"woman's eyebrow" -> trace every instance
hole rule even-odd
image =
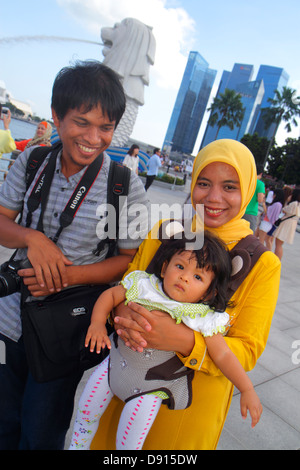
[[[225,183],[230,183],[239,184],[239,180],[237,179],[238,180],[234,180],[230,179],[232,180],[224,180]]]
[[[198,182],[200,180],[211,181],[207,178],[203,177],[199,176],[197,179]]]
[[[229,179],[227,180],[223,180],[222,183],[229,183],[240,184],[239,179],[235,180]],[[205,177],[198,176],[197,181],[201,180],[204,181],[211,181],[211,180]]]

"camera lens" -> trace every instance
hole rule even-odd
[[[0,297],[4,297],[12,294],[20,290],[20,278],[17,273],[16,273],[12,271],[8,271],[10,272],[0,273]]]

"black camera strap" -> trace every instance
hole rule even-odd
[[[30,194],[28,199],[27,204],[28,211],[26,221],[26,227],[30,227],[32,220],[32,213],[38,208],[41,203],[43,194],[44,200],[42,205],[45,207],[47,200],[47,193],[49,193],[50,188],[54,173],[55,169],[57,156],[62,147],[59,147],[52,151],[49,159],[44,168],[38,177],[36,182]],[[42,191],[44,187],[44,193]]]
[[[71,224],[79,208],[99,174],[101,170],[103,163],[103,153],[101,153],[87,168],[79,182],[76,187],[73,193],[60,216],[60,227],[57,232],[53,240],[56,243],[61,232],[65,228]]]
[[[88,193],[94,182],[97,178],[103,164],[103,153],[101,153],[87,168],[60,216],[60,226],[53,240],[56,243],[63,229],[70,225],[84,199]],[[41,211],[37,227],[38,230],[44,233],[43,224],[43,218],[46,207],[50,189],[56,166],[56,162],[57,156],[61,148],[59,148],[52,151],[48,162],[38,177],[30,194],[27,202],[28,212],[26,220],[26,227],[31,226],[32,214],[39,206],[41,203]]]

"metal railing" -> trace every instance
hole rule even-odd
[[[16,150],[12,152],[10,153],[12,154],[7,154],[11,156],[9,157],[2,157],[0,160],[1,161],[7,161],[9,162],[8,167],[7,169],[1,169],[0,167],[0,178],[1,176],[1,174],[4,173],[4,177],[3,180],[1,177],[0,181],[0,184],[2,184],[4,180],[4,179],[8,172],[11,165],[12,164],[14,163],[17,157],[21,152],[22,151]]]

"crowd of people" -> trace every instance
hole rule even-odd
[[[257,172],[254,157],[248,148],[239,142],[228,139],[216,140],[201,150],[194,161],[191,184],[191,200],[194,210],[191,226],[192,233],[203,236],[203,245],[191,248],[184,238],[185,229],[167,228],[167,242],[161,235],[165,221],[160,221],[153,227],[149,226],[149,203],[147,192],[161,163],[158,148],[151,157],[145,188],[137,174],[139,148],[131,148],[124,162],[130,169],[126,214],[121,214],[116,243],[112,252],[99,225],[98,206],[106,204],[108,193],[107,183],[111,160],[106,152],[127,104],[119,76],[98,61],[87,61],[63,68],[56,76],[52,91],[51,105],[53,120],[60,138],[60,144],[48,152],[28,187],[27,165],[34,147],[49,145],[48,123],[41,123],[34,138],[25,144],[0,189],[0,244],[15,251],[14,260],[20,263],[18,273],[23,287],[0,299],[0,340],[6,346],[6,365],[0,367],[0,450],[63,450],[73,411],[75,393],[84,371],[83,367],[75,368],[47,380],[38,380],[32,367],[37,358],[28,354],[26,335],[33,331],[23,328],[25,316],[41,302],[54,299],[62,309],[67,299],[78,291],[79,286],[99,285],[99,292],[86,335],[85,346],[91,353],[96,349],[99,364],[93,372],[80,400],[70,449],[78,449],[211,450],[216,449],[230,405],[235,385],[241,392],[241,414],[244,419],[250,411],[252,427],[260,420],[262,406],[246,373],[252,369],[265,348],[278,296],[281,265],[278,245],[277,253],[264,249],[243,216],[256,192]],[[272,234],[275,240],[290,242],[283,228],[294,216],[293,227],[299,215],[299,192],[294,191],[291,198],[269,203],[258,230],[268,229],[274,212],[283,213],[282,221]],[[253,243],[255,238],[260,253],[253,265],[235,266],[236,253]],[[64,216],[70,200],[76,209],[74,217],[68,225]],[[86,175],[92,173],[94,180],[87,191],[78,192]],[[57,340],[64,342],[66,326],[58,321]],[[140,212],[133,237],[132,230],[136,215],[136,202],[145,209]],[[32,195],[41,191],[41,196],[32,211]],[[199,224],[198,204],[204,208],[204,220]],[[238,273],[241,277],[240,285],[234,282]],[[81,310],[76,307],[74,316],[80,316]],[[99,249],[99,239],[102,235],[104,242]]]
[[[268,186],[266,191],[265,184],[262,179],[263,175],[263,169],[259,164],[257,167],[257,182],[255,192],[244,214],[244,219],[248,221],[253,232],[259,239],[269,250],[273,250],[280,260],[283,258],[283,243],[293,244],[300,216],[300,189],[291,187],[286,185],[282,188],[272,186]]]

